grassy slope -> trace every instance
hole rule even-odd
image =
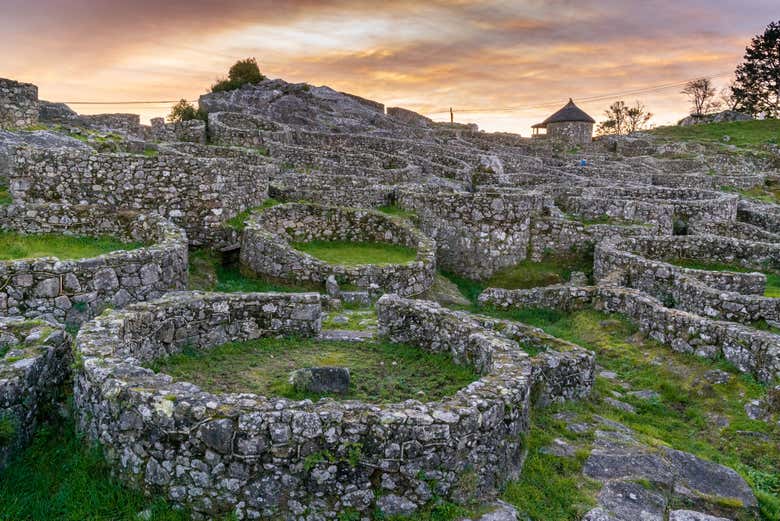
[[[95,256],[119,250],[128,250],[142,247],[141,243],[123,243],[111,237],[94,238],[90,237],[78,237],[56,234],[46,234],[24,235],[7,231],[0,231],[0,260],[41,257],[46,256],[55,256],[61,259],[75,259]]]
[[[587,498],[588,482],[574,473],[579,463],[539,453],[534,447],[554,437],[577,439],[563,424],[552,419],[554,412],[572,411],[585,421],[597,414],[623,423],[640,433],[649,444],[664,444],[734,468],[747,480],[758,494],[766,520],[780,519],[780,448],[777,444],[780,427],[747,418],[744,403],[764,395],[766,387],[724,363],[713,363],[692,356],[674,353],[667,347],[641,337],[626,319],[593,311],[584,311],[568,314],[545,310],[492,313],[535,325],[556,336],[579,344],[595,351],[600,365],[618,374],[618,379],[630,384],[632,390],[654,390],[661,396],[658,400],[643,401],[624,394],[620,399],[636,406],[637,414],[627,413],[610,407],[602,400],[614,392],[626,393],[620,382],[598,377],[592,399],[552,407],[536,414],[530,437],[531,450],[528,461],[539,473],[525,472],[519,482],[510,484],[504,498],[527,510],[533,520],[561,520],[578,519],[578,503]],[[720,385],[710,385],[702,375],[715,367],[733,374],[730,381]],[[566,497],[576,498],[567,502]]]
[[[430,353],[414,347],[383,342],[366,342],[358,343],[301,339],[266,339],[229,343],[207,351],[190,350],[154,364],[154,369],[194,383],[212,392],[250,392],[259,394],[281,396],[293,399],[318,399],[323,396],[295,391],[288,381],[290,372],[298,368],[324,366],[349,367],[351,375],[351,392],[340,398],[385,403],[413,399],[436,400],[451,394],[479,377],[470,366],[455,365],[448,353]]]
[[[325,241],[317,240],[315,241],[293,243],[292,246],[296,249],[311,255],[330,264],[350,266],[368,264],[377,265],[404,264],[415,260],[416,254],[414,249],[398,245],[382,243],[336,241]]]
[[[767,143],[780,144],[780,120],[767,120],[757,121],[731,122],[689,126],[685,127],[673,126],[659,127],[649,132],[654,135],[676,141],[693,141],[705,143],[723,143],[723,136],[729,136],[728,144],[747,149],[759,149]]]

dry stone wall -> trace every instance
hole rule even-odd
[[[249,219],[242,235],[240,261],[243,272],[301,284],[312,284],[322,287],[330,276],[334,276],[339,284],[353,285],[373,293],[397,293],[404,296],[418,295],[428,289],[434,281],[436,266],[435,243],[414,228],[406,220],[372,211],[339,207],[291,203],[273,207],[255,214]],[[373,242],[395,244],[415,249],[416,259],[404,264],[346,266],[329,264],[297,250],[290,245],[294,242],[309,242],[315,240],[333,240],[353,242]]]
[[[686,221],[693,219],[705,219],[721,221],[735,221],[737,216],[737,208],[739,201],[739,196],[735,194],[694,189],[670,188],[643,186],[635,187],[610,187],[609,192],[609,199],[616,200],[622,199],[644,201],[659,205],[670,206],[674,209],[674,218]],[[583,190],[582,197],[600,199],[606,199],[602,188],[587,188]]]
[[[11,191],[16,202],[23,203],[95,204],[122,211],[156,212],[185,228],[193,245],[214,245],[220,241],[222,223],[244,210],[260,205],[267,197],[268,177],[273,168],[248,165],[236,160],[185,156],[178,153],[161,153],[155,157],[121,154],[101,154],[80,150],[44,149],[28,147],[19,147],[13,157],[11,167]]]
[[[626,315],[636,323],[641,331],[676,351],[713,359],[726,359],[742,371],[753,375],[761,381],[770,382],[780,377],[780,336],[731,322],[714,320],[681,310],[668,308],[656,299],[638,290],[613,286],[596,286],[580,287],[555,285],[527,290],[511,290],[491,288],[482,293],[479,298],[480,304],[501,309],[522,308],[540,308],[573,311],[590,308]]]
[[[109,235],[125,242],[140,242],[144,247],[125,251],[118,251],[91,258],[72,260],[60,260],[54,257],[0,261],[0,278],[3,282],[0,292],[0,315],[34,317],[45,315],[70,323],[80,323],[98,314],[107,307],[121,307],[132,302],[154,299],[171,290],[185,289],[187,283],[188,265],[187,237],[183,230],[159,216],[134,213],[107,211],[105,207],[91,206],[68,206],[49,204],[0,206],[0,224],[4,230],[17,231],[24,233],[52,233],[91,236]]]
[[[202,144],[206,144],[207,139],[206,122],[201,120],[194,120],[166,123],[163,118],[153,118],[151,121],[151,126],[143,128],[143,136],[152,141],[177,142],[189,142]]]
[[[606,240],[612,240],[623,237],[642,235],[655,235],[660,232],[657,227],[650,225],[587,224],[566,219],[550,218],[533,218],[531,222],[530,239],[530,256],[531,260],[538,262],[551,255],[556,256],[567,256],[587,254],[591,253],[596,243]]]
[[[8,461],[30,441],[37,425],[64,397],[62,387],[69,375],[72,360],[71,345],[72,340],[61,325],[44,321],[5,317],[0,319],[0,423],[3,427],[3,434],[0,438],[0,471],[4,468]]]
[[[278,200],[288,202],[305,201],[328,205],[335,205],[351,207],[374,208],[390,204],[393,198],[394,188],[388,185],[383,185],[380,179],[354,176],[343,176],[315,174],[300,174],[290,173],[278,176],[274,179],[269,187],[269,195]]]
[[[0,129],[28,127],[37,124],[38,120],[39,107],[38,96],[38,89],[35,85],[27,83],[21,83],[8,79],[0,78]]]
[[[502,268],[516,264],[526,258],[530,237],[530,221],[532,216],[540,215],[547,203],[543,194],[533,191],[509,193],[481,192],[472,193],[417,189],[398,189],[396,195],[396,202],[399,207],[416,213],[421,231],[437,242],[437,261],[440,267],[459,275],[479,280],[487,278]]]
[[[735,264],[758,270],[776,270],[779,262],[780,246],[769,243],[754,242],[709,235],[704,236],[631,238],[613,243],[604,242],[597,246],[594,263],[594,278],[619,281],[621,285],[639,289],[669,304],[704,316],[747,323],[763,320],[775,321],[780,319],[780,299],[763,297],[767,276],[758,272],[750,273],[713,271],[683,268],[664,261],[672,259],[689,259],[718,263]]]
[[[246,394],[211,394],[140,366],[144,363],[178,352],[186,346],[206,350],[220,343],[272,335],[314,336],[320,328],[320,306],[317,294],[214,294],[182,293],[98,317],[80,330],[75,346],[83,362],[75,381],[75,397],[81,430],[104,447],[107,458],[123,480],[194,510],[196,518],[208,518],[233,510],[239,518],[298,517],[306,512],[331,518],[349,508],[365,513],[378,509],[389,515],[412,512],[436,495],[463,502],[495,495],[505,481],[519,475],[523,457],[522,434],[528,427],[532,369],[528,356],[512,341],[435,304],[386,295],[377,304],[380,333],[390,340],[433,351],[450,353],[456,362],[473,364],[483,377],[442,401],[374,405],[353,401],[297,401]]]

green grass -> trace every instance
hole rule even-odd
[[[317,241],[291,243],[292,247],[330,264],[351,266],[371,264],[376,265],[402,264],[416,260],[416,251],[408,247],[387,243],[336,241]]]
[[[732,187],[721,187],[721,190],[728,192],[735,192],[746,198],[766,203],[775,204],[780,204],[780,184],[774,180],[767,179],[763,186],[757,186],[747,189],[738,190]]]
[[[0,474],[0,520],[19,521],[137,521],[139,513],[146,511],[150,513],[149,519],[156,521],[185,521],[190,517],[186,512],[176,510],[161,499],[149,499],[140,492],[132,490],[124,486],[111,476],[111,469],[98,450],[92,447],[75,433],[72,421],[55,420],[39,428],[30,446]]]
[[[0,182],[0,205],[9,205],[13,203],[13,198],[10,193],[9,188],[6,182]]]
[[[91,257],[119,250],[129,250],[141,247],[142,243],[123,243],[111,237],[78,237],[56,234],[46,234],[24,235],[9,231],[0,231],[0,260],[5,260],[51,256],[55,256],[61,259],[75,259]]]
[[[225,292],[295,292],[308,291],[309,289],[264,280],[260,278],[248,277],[241,274],[237,266],[223,263],[219,254],[210,250],[199,249],[190,251],[189,258],[189,279],[188,288],[194,290]]]
[[[592,274],[592,255],[587,254],[580,256],[546,256],[542,262],[535,262],[528,259],[521,262],[514,266],[501,270],[484,282],[484,287],[492,287],[512,289],[524,289],[567,282],[572,271],[581,271],[588,275]]]
[[[443,271],[439,273],[451,282],[456,286],[463,296],[467,298],[472,304],[471,306],[472,310],[476,310],[478,297],[486,288],[485,284],[479,281],[462,277],[450,272]]]
[[[582,476],[582,468],[588,455],[588,451],[578,451],[573,459],[543,453],[540,449],[550,445],[554,438],[564,438],[571,435],[571,431],[567,431],[564,424],[551,419],[551,410],[536,411],[532,418],[532,426],[526,438],[528,453],[520,479],[509,483],[503,494],[502,499],[516,506],[533,521],[577,521],[595,505],[595,496],[600,488],[599,484]]]
[[[553,407],[550,412],[558,410],[571,410],[588,417],[597,414],[620,422],[637,431],[645,442],[651,445],[667,445],[733,468],[742,475],[758,494],[765,520],[778,519],[771,514],[780,510],[780,449],[776,441],[780,436],[780,426],[747,418],[743,404],[766,394],[767,387],[735,369],[724,361],[711,362],[689,355],[679,354],[652,340],[645,339],[627,319],[590,310],[569,313],[540,309],[528,309],[505,312],[486,311],[493,315],[516,320],[542,328],[548,333],[595,351],[600,365],[616,374],[634,390],[655,390],[660,399],[647,401],[625,395],[620,398],[636,407],[636,415],[609,407],[602,399],[614,392],[626,393],[621,383],[598,377],[592,399]],[[704,377],[704,373],[715,368],[728,371],[733,376],[727,384],[710,385]],[[564,469],[544,482],[533,487],[543,496],[555,481],[570,474]],[[531,519],[560,520],[575,518],[550,512]],[[714,423],[716,417],[725,419],[729,424],[723,428]],[[528,479],[533,479],[533,473],[527,473]]]
[[[377,318],[375,310],[371,309],[340,310],[327,312],[323,314],[322,325],[322,330],[356,330],[361,331],[377,327]],[[336,317],[344,317],[349,320],[343,324],[335,321]]]
[[[394,205],[384,205],[375,209],[381,212],[389,215],[396,216],[404,218],[414,218],[418,216],[415,212],[406,210],[398,206]]]
[[[248,209],[238,214],[226,222],[227,226],[241,232],[246,226],[245,222],[253,212],[273,207],[283,203],[273,198],[269,198],[264,201],[262,205]]]
[[[762,120],[718,123],[689,126],[684,127],[678,126],[669,126],[657,128],[649,132],[657,136],[678,141],[713,142],[721,143],[724,136],[728,135],[730,139],[727,143],[741,148],[760,149],[763,145],[771,143],[780,144],[780,120],[769,120]]]
[[[764,295],[765,297],[780,298],[780,274],[768,271],[749,268],[735,264],[728,264],[688,259],[673,259],[668,262],[674,265],[686,268],[710,271],[726,271],[742,273],[755,272],[763,273],[766,277],[766,285]]]
[[[323,366],[349,367],[351,376],[350,392],[341,398],[384,403],[401,401],[407,399],[435,400],[452,394],[479,377],[471,366],[454,364],[449,354],[428,352],[419,348],[384,342],[345,342],[310,339],[288,339],[266,338],[243,342],[232,342],[205,351],[191,349],[153,364],[154,369],[194,383],[211,392],[249,392],[269,396],[279,396],[295,399],[317,399],[322,396],[295,391],[288,381],[290,372],[299,368]]]

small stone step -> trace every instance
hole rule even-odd
[[[369,340],[374,338],[374,332],[370,331],[348,330],[322,330],[319,337],[322,340],[346,341],[359,342]]]

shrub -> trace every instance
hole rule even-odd
[[[177,104],[173,106],[167,118],[168,122],[179,122],[199,119],[206,120],[206,114],[183,98]]]
[[[254,84],[258,83],[266,78],[260,71],[255,58],[249,58],[237,61],[229,70],[227,79],[218,80],[211,88],[211,92],[219,92],[233,90],[237,89],[246,84]]]

